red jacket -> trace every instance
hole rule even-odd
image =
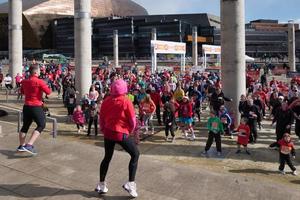
[[[160,105],[161,103],[161,97],[159,92],[151,92],[150,95],[152,100],[156,106]]]
[[[136,125],[136,119],[134,107],[131,101],[124,95],[119,96],[109,96],[105,98],[100,108],[100,117],[99,121],[100,123],[100,127],[103,133],[105,138],[110,140],[117,141],[122,141],[125,133],[126,137],[133,131]]]
[[[81,111],[75,110],[73,114],[73,121],[77,124],[83,124],[85,123],[85,119],[83,111]]]
[[[248,125],[240,124],[237,130],[238,133],[239,131],[237,140],[238,144],[243,145],[247,145],[249,141],[250,131],[250,129]]]
[[[142,101],[140,107],[140,111],[145,112],[147,114],[151,114],[155,112],[156,108],[155,104],[151,99],[149,103],[144,101]]]
[[[183,118],[191,117],[193,116],[192,103],[188,102],[189,103],[184,103],[180,104],[179,113],[179,117],[185,117]]]
[[[287,142],[283,139],[282,139],[278,141],[278,145],[280,145],[280,153],[287,155],[289,155],[291,153],[293,155],[295,155],[295,151],[294,144],[291,142]]]
[[[21,93],[25,95],[25,105],[32,106],[42,106],[42,99],[43,93],[46,93],[48,95],[50,95],[51,91],[50,89],[44,81],[40,79],[35,75],[29,78],[22,81],[21,89]]]

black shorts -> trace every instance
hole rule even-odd
[[[42,107],[40,106],[32,106],[24,105],[23,108],[23,125],[21,129],[22,134],[23,133],[27,133],[33,121],[37,124],[37,128],[35,130],[41,133],[44,129],[46,125],[46,117]]]

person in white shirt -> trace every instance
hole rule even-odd
[[[12,77],[8,74],[6,74],[6,77],[4,79],[4,83],[6,88],[9,90],[13,89],[12,82]]]

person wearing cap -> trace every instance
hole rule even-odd
[[[182,98],[182,102],[180,103],[179,112],[179,121],[181,124],[181,128],[184,135],[187,140],[188,138],[188,131],[192,132],[191,133],[191,140],[195,140],[196,137],[195,136],[193,127],[192,122],[193,124],[193,108],[192,104],[187,96],[185,96]]]
[[[139,155],[139,151],[134,140],[128,135],[133,132],[136,126],[136,118],[134,106],[127,96],[127,84],[123,79],[118,79],[113,82],[111,86],[110,95],[105,98],[100,108],[100,117],[99,115],[100,128],[104,136],[104,142],[105,154],[100,166],[100,181],[97,185],[95,190],[100,194],[109,192],[105,181],[110,162],[112,158],[114,151],[115,145],[117,144],[121,145],[124,150],[132,157],[129,163],[129,181],[124,184],[123,187],[133,198],[138,196],[136,187],[135,178],[138,165]]]
[[[39,70],[39,65],[32,65],[29,70],[30,71],[30,75],[29,79],[23,80],[21,86],[21,93],[25,95],[25,102],[23,108],[23,125],[20,131],[19,136],[19,140],[20,144],[16,151],[23,152],[27,152],[33,155],[37,154],[35,149],[33,145],[44,129],[46,125],[46,117],[42,106],[43,104],[42,99],[43,93],[50,96],[51,91],[47,84],[42,80],[38,78]],[[33,121],[37,124],[36,128],[33,132],[27,144],[25,142],[28,131]]]

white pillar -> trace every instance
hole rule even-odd
[[[157,40],[157,29],[156,28],[152,28],[151,39],[153,40]]]
[[[114,62],[116,69],[119,65],[119,45],[118,34],[118,30],[114,30],[113,35],[113,40],[114,56]]]
[[[194,66],[198,66],[198,37],[197,26],[195,26],[194,28],[193,26],[193,31],[192,38],[193,38],[192,45],[193,49],[192,47],[193,54],[192,52],[193,60],[193,64]]]
[[[233,112],[235,120],[235,125],[239,125],[240,117],[238,110],[238,106],[241,94],[246,94],[246,85],[245,52],[245,0],[221,0],[221,48],[222,46],[221,53],[222,78],[223,88],[224,94],[228,97],[233,99],[234,102],[228,103],[228,107],[231,112]]]
[[[151,69],[152,73],[155,73],[157,69],[157,55],[158,54],[154,53],[154,50],[151,46],[151,56],[152,64]],[[153,28],[151,34],[151,40],[157,40],[157,32],[156,28]]]
[[[75,82],[76,88],[78,91],[81,98],[85,94],[89,92],[89,89],[91,85],[91,81],[92,77],[91,72],[92,62],[92,58],[91,51],[92,53],[91,40],[91,33],[92,29],[91,24],[91,0],[75,0],[74,8],[75,12],[74,18],[75,40],[75,77],[76,75]]]
[[[288,55],[290,71],[296,71],[296,62],[295,45],[295,27],[294,22],[292,19],[288,24]]]
[[[22,74],[23,65],[23,52],[22,21],[22,0],[9,0],[9,57],[10,67],[9,72],[13,79],[13,83],[15,81],[15,77],[18,73]]]
[[[186,69],[185,66],[186,62],[185,61],[185,54],[182,54],[181,57],[181,74],[185,74]]]

